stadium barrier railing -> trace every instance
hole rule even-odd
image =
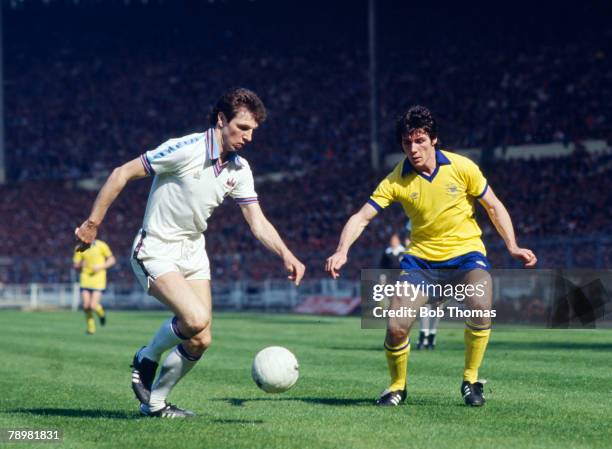
[[[333,281],[329,279],[311,280],[303,282],[299,289],[285,279],[270,279],[262,281],[245,281],[231,282],[217,281],[213,283],[214,308],[221,310],[291,311],[307,297],[312,296],[345,297],[359,297],[359,281]],[[80,305],[80,291],[78,283],[30,283],[26,284],[0,284],[0,309],[14,308],[30,310],[43,309],[63,309],[78,310]],[[103,297],[103,304],[109,309],[166,309],[163,305],[152,297],[144,293],[141,287],[135,283],[109,283]]]

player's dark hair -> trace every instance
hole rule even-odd
[[[418,105],[409,108],[407,112],[403,113],[398,119],[396,123],[396,141],[401,144],[403,137],[410,134],[418,129],[422,129],[433,141],[437,136],[437,124],[431,112],[425,107]]]
[[[244,107],[252,114],[256,122],[260,124],[265,121],[267,113],[264,105],[260,98],[251,90],[244,88],[232,88],[224,93],[217,102],[210,116],[210,123],[213,127],[217,123],[219,111],[223,113],[229,122],[234,118],[239,108]]]

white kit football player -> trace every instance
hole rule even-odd
[[[265,217],[259,204],[249,163],[237,153],[252,140],[253,132],[267,117],[264,105],[255,93],[240,87],[226,92],[218,101],[210,117],[210,129],[169,141],[114,170],[98,194],[89,217],[75,232],[82,248],[86,248],[95,238],[99,227],[109,207],[129,181],[154,175],[142,228],[135,238],[132,254],[132,266],[138,280],[146,291],[171,309],[175,316],[163,323],[148,344],[135,353],[132,368],[132,389],[141,403],[140,411],[143,415],[161,417],[190,417],[196,414],[171,404],[166,400],[173,387],[199,361],[211,342],[212,304],[210,283],[211,273],[204,237],[208,220],[215,209],[228,196],[237,202],[255,237],[282,259],[290,280],[298,286],[306,269],[287,247],[272,224]],[[171,350],[161,364],[159,376],[155,377],[162,355],[166,350]]]

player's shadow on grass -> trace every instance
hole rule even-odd
[[[381,353],[384,351],[382,343],[375,345],[351,346],[318,346],[319,348],[328,350],[343,351],[366,352],[376,352]],[[435,353],[448,350],[464,350],[464,342],[458,342],[444,341],[442,345],[440,345],[433,351]],[[413,342],[412,349],[412,354],[417,353],[428,353],[432,352],[429,349],[417,350]]]
[[[307,321],[298,318],[294,319],[290,318],[285,318],[267,317],[258,316],[258,317],[248,318],[240,317],[244,320],[249,320],[256,321],[258,324],[263,323],[279,324],[292,325],[318,325],[326,324],[328,325],[337,324],[338,320],[323,319],[319,320],[307,320]]]
[[[212,423],[221,424],[262,424],[265,422],[262,420],[254,420],[234,419],[215,419],[211,421]]]
[[[581,350],[604,351],[612,351],[612,343],[608,342],[578,342],[566,341],[568,342],[554,341],[493,341],[489,343],[489,349],[493,349],[516,350],[521,351],[526,350]],[[331,350],[348,351],[375,351],[382,352],[382,345],[348,346],[319,346],[322,348]],[[463,351],[465,347],[463,342],[451,341],[443,341],[433,352],[437,353],[443,351]],[[420,351],[414,351],[413,354],[424,353],[430,353],[429,349]]]
[[[517,342],[497,341],[490,343],[490,348],[512,350],[532,350],[536,349],[549,350],[559,349],[560,350],[582,350],[605,351],[612,351],[612,343],[608,342],[577,342],[567,341],[569,342],[553,341],[549,342],[543,341],[527,341]]]
[[[44,416],[57,416],[73,418],[97,418],[120,419],[140,419],[141,417],[138,413],[115,410],[103,410],[81,409],[55,408],[22,408],[10,410],[10,412],[17,413],[30,414]]]
[[[253,398],[249,399],[243,398],[224,398],[214,399],[217,401],[224,401],[229,403],[230,405],[239,407],[243,406],[248,402],[276,402],[283,401],[302,402],[321,405],[338,406],[371,406],[373,402],[372,398],[355,398],[351,399],[341,398],[327,398],[305,397],[283,398],[274,397],[276,398]]]
[[[360,345],[350,346],[330,346],[332,347],[324,346],[320,346],[320,348],[332,350],[347,351],[376,351],[380,352],[384,349],[381,343],[376,345],[366,345],[358,346]]]

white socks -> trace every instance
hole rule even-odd
[[[139,360],[145,357],[158,363],[163,353],[167,350],[189,338],[182,335],[178,329],[177,322],[177,318],[176,316],[165,321],[158,330],[151,341],[147,345],[145,348],[140,351]]]
[[[149,405],[151,411],[158,411],[166,405],[166,399],[175,385],[179,382],[179,380],[193,368],[200,358],[187,353],[180,343],[167,356],[162,364],[159,376],[152,388]]]

